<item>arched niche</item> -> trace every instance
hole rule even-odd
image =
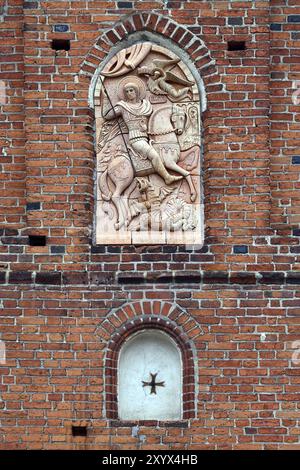
[[[123,345],[119,353],[118,370],[118,417],[122,420],[178,420],[182,418],[182,359],[180,350],[172,338],[167,334],[158,330],[142,330],[132,335]]]
[[[95,142],[97,155],[95,241],[99,244],[170,244],[203,245],[203,213],[201,175],[201,105],[204,101],[202,83],[187,56],[174,44],[162,40],[158,42],[148,40],[140,41],[136,40],[132,43],[126,43],[112,51],[104,65],[99,69],[93,82],[93,101],[96,119],[96,137]]]

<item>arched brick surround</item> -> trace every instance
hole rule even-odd
[[[101,338],[106,337],[108,341],[105,363],[105,384],[106,406],[106,417],[110,419],[118,419],[117,386],[118,359],[120,350],[124,342],[134,333],[140,330],[149,329],[158,329],[168,334],[176,343],[181,351],[183,367],[183,419],[195,418],[195,359],[193,351],[193,340],[200,335],[202,331],[198,324],[192,319],[180,308],[170,303],[157,302],[137,302],[132,304],[128,304],[112,313],[100,326],[96,332]]]
[[[90,80],[89,105],[92,106],[92,98],[93,80],[97,75],[97,71],[108,55],[111,49],[123,40],[126,40],[135,33],[141,32],[141,40],[143,31],[158,35],[172,42],[185,52],[193,63],[204,85],[205,93],[206,109],[202,112],[204,150],[203,169],[204,196],[206,203],[204,208],[206,221],[205,234],[206,240],[210,233],[210,217],[215,216],[214,207],[216,203],[214,194],[223,190],[218,188],[211,189],[214,185],[214,181],[209,177],[219,170],[218,162],[209,152],[215,148],[216,143],[219,139],[218,132],[215,127],[216,123],[215,119],[210,119],[217,114],[217,129],[224,128],[224,121],[227,116],[221,111],[224,106],[223,102],[231,99],[225,88],[225,84],[221,82],[220,75],[208,49],[203,41],[184,26],[180,25],[168,17],[154,13],[140,13],[125,16],[111,29],[102,34],[91,49],[82,63],[78,77],[79,82],[84,90]]]
[[[129,35],[138,32],[147,31],[161,35],[173,41],[183,50],[189,55],[204,82],[207,93],[221,90],[220,86],[216,88],[215,84],[219,79],[216,68],[208,50],[203,41],[196,36],[185,27],[178,24],[169,18],[155,13],[137,13],[126,17],[125,16],[122,22],[118,22],[113,28],[101,35],[88,54],[81,67],[81,73],[91,76],[93,76],[99,65],[105,58],[112,47],[121,41],[128,38]]]

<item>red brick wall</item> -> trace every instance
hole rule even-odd
[[[300,88],[299,80],[300,76],[299,56],[300,32],[300,18],[295,18],[300,12],[299,4],[297,0],[285,2],[272,0],[271,5],[271,36],[272,40],[271,55],[271,84],[271,161],[272,183],[272,226],[285,236],[289,232],[289,228],[299,228],[300,218],[299,190],[300,186],[299,180],[300,158],[299,145],[300,141],[299,132],[299,94],[292,97],[296,90]]]
[[[5,95],[0,114],[0,166],[1,170],[0,183],[0,224],[9,228],[23,228],[25,221],[25,152],[24,147],[25,143],[24,122],[24,77],[23,14],[23,2],[19,0],[7,1],[3,0],[0,5],[0,80],[4,82],[5,88]]]
[[[227,1],[62,1],[58,2],[7,0],[0,14],[1,53],[0,80],[7,82],[7,103],[1,106],[0,164],[2,188],[0,210],[0,277],[1,293],[0,338],[7,348],[7,363],[1,367],[0,390],[1,448],[139,448],[240,449],[299,448],[299,367],[292,361],[294,341],[300,340],[299,212],[298,105],[293,103],[293,81],[299,80],[298,47],[300,24],[298,0],[282,0],[231,2]],[[182,246],[126,247],[92,246],[94,180],[93,113],[88,104],[88,92],[92,74],[114,43],[136,30],[151,31],[163,35],[187,48],[206,84],[208,107],[203,116],[204,140],[205,242],[203,249],[187,250]],[[104,362],[110,338],[119,325],[112,312],[133,302],[150,302],[156,313],[167,302],[177,305],[184,313],[174,320],[179,330],[199,329],[190,339],[197,354],[199,369],[196,418],[168,426],[164,423],[140,427],[140,435],[146,435],[145,445],[132,435],[132,427],[105,418]],[[70,39],[70,51],[51,50],[51,39]],[[71,437],[71,425],[83,423],[88,427],[88,437]],[[28,235],[45,235],[48,241],[44,247],[28,245]],[[228,41],[246,41],[246,51],[228,51]],[[54,31],[56,25],[68,25],[65,32]]]
[[[197,398],[197,418],[170,426],[141,426],[140,434],[148,437],[143,448],[156,446],[160,449],[176,448],[241,449],[299,448],[298,406],[299,396],[299,367],[292,364],[292,341],[299,339],[299,307],[300,293],[297,287],[263,286],[202,286],[200,290],[194,285],[175,289],[171,286],[157,285],[155,299],[176,304],[188,314],[182,321],[186,329],[191,317],[200,327],[193,340],[197,350],[199,373],[199,392]],[[104,401],[104,361],[109,329],[105,316],[110,314],[111,306],[153,302],[153,286],[148,285],[114,290],[108,289],[69,287],[63,290],[55,287],[33,289],[29,286],[1,288],[5,313],[1,317],[2,339],[7,343],[8,355],[7,365],[1,368],[2,377],[1,390],[1,448],[139,448],[139,439],[131,436],[132,426],[122,427],[115,421],[107,421],[103,415]],[[71,437],[71,424],[87,423],[88,437]],[[111,331],[117,328],[114,318],[109,317]]]

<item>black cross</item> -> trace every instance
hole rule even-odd
[[[151,381],[152,382],[148,382],[142,381],[143,385],[143,387],[148,386],[152,387],[151,388],[150,394],[156,394],[156,388],[157,386],[161,386],[164,387],[165,382],[155,382],[156,378],[156,377],[158,373],[154,374],[153,375],[150,371]]]

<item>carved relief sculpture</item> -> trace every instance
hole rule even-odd
[[[200,105],[198,88],[192,73],[180,58],[166,48],[147,42],[134,45],[119,52],[112,58],[100,73],[95,90],[97,168],[97,191],[96,244],[151,244],[155,243],[170,244],[201,244],[202,231],[200,169]]]

